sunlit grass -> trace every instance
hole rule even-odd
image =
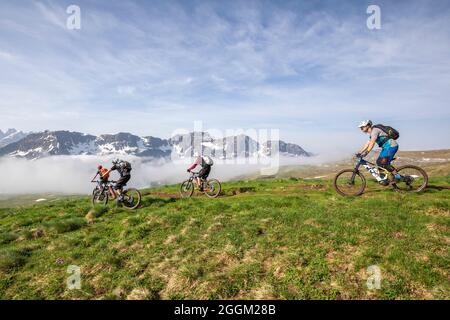
[[[364,195],[357,198],[340,197],[332,190],[330,181],[289,178],[223,183],[224,194],[219,199],[209,199],[200,194],[190,199],[178,199],[178,185],[144,190],[143,207],[134,211],[128,211],[112,203],[105,208],[92,208],[88,198],[71,198],[25,207],[0,209],[0,298],[7,299],[181,299],[419,299],[449,299],[450,190],[430,189],[420,194],[401,194],[370,182]],[[81,269],[82,290],[68,290],[66,285],[68,265],[78,265]],[[367,288],[367,268],[372,265],[380,267],[382,279],[379,291]],[[450,177],[432,179],[434,185],[450,186]]]

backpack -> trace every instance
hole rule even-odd
[[[130,162],[126,161],[122,161],[120,166],[121,166],[122,169],[128,172],[132,170],[132,168]]]
[[[203,156],[202,158],[205,163],[210,166],[212,166],[214,163],[211,157],[207,156]]]
[[[127,161],[123,161],[122,164],[123,168],[129,170],[127,171],[131,171],[131,163],[130,163]]]
[[[377,128],[383,131],[383,132],[387,134],[388,139],[390,139],[397,140],[400,136],[399,132],[395,129],[389,126],[387,126],[380,124],[376,124],[378,125],[374,125],[373,128]]]

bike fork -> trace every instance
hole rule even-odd
[[[351,178],[349,182],[352,184],[354,184],[355,178],[357,174],[357,173],[359,170],[360,165],[358,164],[355,168],[352,174]]]

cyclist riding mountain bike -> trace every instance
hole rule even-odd
[[[210,173],[213,162],[211,158],[208,156],[204,156],[200,155],[197,151],[196,153],[195,151],[194,156],[196,159],[192,165],[187,169],[187,172],[191,172],[197,165],[201,165],[201,169],[199,172],[197,177],[196,178],[196,183],[200,190],[201,191],[203,191],[203,185],[201,181],[201,180],[206,181]]]
[[[402,178],[391,164],[392,161],[399,148],[398,144],[394,138],[388,134],[387,130],[382,130],[387,127],[380,125],[376,125],[374,126],[371,120],[365,120],[360,123],[358,127],[365,133],[371,134],[369,140],[355,156],[363,157],[367,156],[374,147],[376,143],[382,149],[376,162],[378,166],[379,166],[391,172],[396,180],[401,180]],[[382,184],[386,185],[390,184],[387,178],[379,182]],[[389,127],[392,131],[393,129]],[[398,132],[397,135],[398,138]]]
[[[107,172],[108,176],[111,171],[117,170],[120,176],[119,180],[115,183],[114,188],[117,192],[119,196],[118,199],[120,200],[123,198],[122,193],[122,189],[127,183],[130,180],[131,176],[131,164],[127,161],[126,161],[118,159],[112,161],[113,165]]]

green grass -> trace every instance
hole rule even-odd
[[[356,198],[339,197],[332,189],[330,181],[288,178],[223,183],[224,195],[217,199],[208,199],[202,194],[190,199],[177,199],[178,186],[144,190],[143,207],[134,211],[128,211],[112,204],[105,208],[92,209],[88,197],[70,198],[27,206],[0,209],[0,299],[7,299],[205,299],[450,299],[449,271],[450,259],[450,190],[430,189],[420,194],[401,194],[370,183],[364,195]],[[69,290],[66,286],[68,265],[78,265],[81,269],[81,290]],[[381,271],[381,290],[367,289],[367,267],[377,265]],[[450,186],[450,177],[432,178],[432,185]]]

